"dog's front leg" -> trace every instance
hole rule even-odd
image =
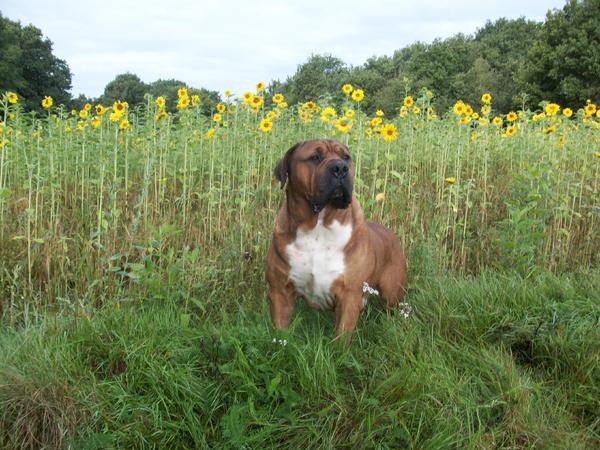
[[[268,296],[270,303],[270,311],[272,322],[274,328],[287,328],[290,323],[294,308],[294,290],[289,286],[284,286],[280,287],[270,287]]]
[[[352,333],[357,323],[360,313],[364,307],[363,294],[361,289],[356,289],[352,291],[347,291],[339,297],[335,308],[336,320],[335,333],[337,338],[344,334],[348,337],[345,338],[349,341],[351,333]]]

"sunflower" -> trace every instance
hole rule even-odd
[[[259,93],[263,91],[264,91],[265,87],[265,83],[261,81],[259,81],[256,85],[256,89]]]
[[[97,116],[101,116],[109,109],[107,108],[106,108],[100,104],[99,104],[94,107]]]
[[[212,139],[214,136],[216,132],[217,131],[213,128],[209,128],[211,129],[208,129],[205,135],[205,138],[208,140]]]
[[[492,98],[491,94],[487,93],[484,93],[481,98],[481,100],[484,104],[489,105],[491,102]]]
[[[403,101],[403,106],[409,108],[414,104],[414,100],[412,96],[406,96]]]
[[[482,105],[481,111],[482,115],[489,115],[491,111],[491,107],[488,105],[484,105],[483,107]]]
[[[321,117],[320,115],[322,121],[328,123],[330,122],[337,117],[337,115],[336,110],[332,107],[327,107],[322,110],[321,115]]]
[[[365,130],[366,135],[369,137],[371,136],[373,131],[371,127],[367,127]]]
[[[379,109],[380,110],[377,110],[375,114],[376,114],[376,116],[380,117],[384,116],[384,112],[383,111]]]
[[[460,123],[463,124],[470,123],[472,119],[473,118],[469,115],[466,115],[460,119]]]
[[[375,117],[371,119],[370,124],[371,126],[375,127],[381,124],[382,122],[382,121],[381,117]]]
[[[352,85],[347,83],[342,86],[342,91],[347,95],[348,95],[353,92],[353,87]]]
[[[303,104],[303,106],[307,108],[312,110],[316,110],[317,109],[317,105],[313,102],[311,101],[309,101]]]
[[[80,130],[84,130],[87,124],[83,121],[82,122],[81,120],[77,122],[77,129]]]
[[[335,121],[335,128],[339,131],[343,133],[345,133],[349,131],[352,127],[352,122],[346,117],[342,117]]]
[[[224,95],[227,97],[230,97],[232,94],[231,90],[227,89],[224,91]]]
[[[250,104],[254,95],[253,94],[252,92],[248,91],[246,91],[242,96],[243,100],[245,104]]]
[[[223,113],[224,112],[226,108],[224,104],[223,103],[219,103],[216,107],[216,109],[219,113]]]
[[[586,116],[590,116],[596,113],[596,105],[593,103],[590,102],[585,106],[584,111]]]
[[[91,123],[92,127],[97,128],[101,125],[101,118],[97,115],[92,118]]]
[[[568,118],[572,116],[573,112],[570,108],[564,108],[562,113],[563,113],[564,116]]]
[[[44,96],[44,98],[41,103],[44,109],[49,109],[53,104],[53,100],[51,96]]]
[[[270,132],[271,131],[273,127],[273,123],[270,120],[266,119],[262,119],[259,125],[260,132],[261,131],[264,133]]]
[[[271,110],[273,111],[269,111],[266,115],[266,118],[271,121],[277,117],[279,113],[275,110]]]
[[[516,133],[517,129],[516,125],[511,125],[507,127],[505,132],[505,136],[510,137],[511,137]]]
[[[556,131],[556,126],[554,125],[551,126],[543,129],[543,133],[545,134],[549,134],[555,131]]]
[[[287,102],[283,101],[277,105],[279,108],[284,109],[288,107],[288,106]]]
[[[381,133],[384,138],[385,141],[388,142],[395,140],[397,137],[397,130],[394,124],[390,123],[388,123],[382,127]]]
[[[79,111],[79,117],[83,119],[84,119],[88,117],[88,110],[84,109],[83,109]]]
[[[199,95],[195,95],[197,94],[193,95],[192,94],[191,101],[192,105],[195,106],[196,106],[200,103],[200,99]]]
[[[212,118],[213,121],[218,123],[219,122],[223,119],[222,118],[221,114],[217,114],[219,113],[215,114],[214,114]]]
[[[120,122],[119,127],[120,129],[124,130],[128,128],[129,128],[129,121],[126,119],[124,119]]]
[[[188,107],[190,103],[190,100],[188,96],[187,95],[185,96],[180,96],[178,100],[177,107],[179,109],[184,109]]]
[[[465,104],[464,113],[464,114],[469,116],[473,114],[473,109],[469,104]]]
[[[454,104],[453,109],[454,114],[459,115],[460,115],[464,114],[465,110],[465,105],[463,101],[461,100],[459,100]]]
[[[348,118],[353,118],[355,115],[355,111],[353,109],[350,109],[346,110],[344,115]]]
[[[125,103],[119,100],[113,103],[113,111],[118,114],[122,114],[124,111],[126,107]]]
[[[278,105],[284,101],[284,97],[283,94],[277,93],[272,97],[272,101]]]
[[[169,115],[162,109],[160,109],[155,116],[155,121],[158,122],[164,117],[166,117]]]
[[[89,111],[90,111],[92,106],[91,105],[90,103],[85,103],[84,107],[83,108],[84,110]]]
[[[480,117],[478,113],[474,112],[472,115],[472,119],[474,120],[478,120]]]
[[[456,183],[456,178],[454,177],[446,177],[445,180],[447,183],[452,184]]]
[[[595,154],[596,157],[600,158],[600,151],[596,151]]]
[[[186,87],[182,87],[178,89],[177,93],[179,98],[186,97],[188,96],[187,88]]]
[[[405,117],[407,115],[408,109],[407,107],[403,105],[400,109],[399,114],[400,117]]]
[[[517,114],[513,111],[512,111],[508,113],[506,117],[506,120],[510,122],[514,122],[517,118]]]
[[[363,90],[359,89],[357,89],[352,92],[352,99],[357,102],[359,102],[363,100],[364,98],[364,94]]]
[[[259,107],[263,105],[264,99],[262,96],[253,96],[252,100],[251,100],[250,104],[252,107],[253,108],[261,108]]]
[[[556,103],[548,103],[545,107],[545,111],[547,115],[551,116],[555,114],[560,110],[560,106]]]
[[[560,135],[558,139],[557,144],[562,147],[563,145],[564,147],[564,135]]]
[[[17,103],[18,99],[17,93],[11,92],[10,91],[6,93],[6,96],[9,103],[13,104]]]

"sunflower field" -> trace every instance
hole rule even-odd
[[[0,318],[3,328],[0,339],[0,447],[95,448],[299,448],[593,448],[600,443],[600,149],[600,111],[592,99],[573,109],[548,101],[535,111],[496,112],[492,93],[482,93],[479,105],[457,100],[450,111],[433,111],[431,91],[408,92],[398,112],[366,114],[360,104],[368,93],[345,83],[335,99],[327,96],[292,106],[261,82],[240,97],[226,91],[210,116],[201,113],[202,98],[179,89],[176,113],[165,110],[166,98],[146,96],[145,106],[87,104],[80,110],[67,110],[47,96],[40,100],[42,114],[24,113],[17,93],[3,92],[0,104]],[[411,318],[391,315],[373,303],[362,317],[350,347],[342,349],[332,342],[332,317],[300,306],[284,347],[271,343],[263,265],[275,217],[283,195],[272,174],[277,161],[295,142],[322,137],[336,139],[348,145],[355,165],[354,189],[368,219],[380,221],[397,233],[409,258]]]

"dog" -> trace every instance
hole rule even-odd
[[[303,297],[312,308],[335,311],[335,336],[344,334],[350,336],[365,305],[364,288],[377,289],[384,306],[391,308],[399,304],[406,294],[407,264],[399,241],[392,231],[380,224],[366,221],[361,206],[353,194],[354,167],[348,147],[334,139],[303,141],[290,148],[275,167],[275,175],[285,193],[285,199],[278,213],[266,261],[266,277],[269,287],[270,314],[274,329],[289,327],[297,295]]]

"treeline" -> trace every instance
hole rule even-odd
[[[352,66],[332,55],[313,55],[284,81],[271,81],[266,94],[283,93],[289,105],[330,95],[334,100],[341,99],[340,85],[349,83],[367,92],[363,106],[368,112],[377,107],[389,113],[397,110],[406,94],[416,95],[427,90],[433,93],[433,104],[436,110],[445,111],[458,99],[475,104],[483,92],[492,92],[494,109],[504,112],[521,107],[536,109],[542,100],[551,100],[573,108],[579,107],[588,99],[600,99],[600,0],[569,0],[561,10],[549,11],[544,22],[522,19],[489,21],[473,35],[459,34],[446,39],[437,39],[431,43],[418,42],[396,51],[390,56],[374,56],[359,66]],[[26,99],[26,107],[34,110],[42,95],[52,95],[57,101],[71,107],[79,107],[86,102],[101,102],[109,104],[116,99],[126,100],[132,105],[143,103],[145,93],[167,96],[167,109],[175,110],[176,89],[187,84],[178,80],[160,80],[147,84],[134,74],[121,74],[108,84],[100,98],[70,97],[71,74],[66,63],[51,54],[51,41],[42,37],[40,30],[30,25],[25,27],[0,16],[0,90],[13,90]],[[190,92],[199,94],[203,100],[202,104],[207,115],[220,98],[217,92],[187,86]]]
[[[346,82],[361,88],[367,93],[364,104],[368,111],[378,107],[387,112],[397,111],[406,93],[414,95],[426,89],[433,93],[435,110],[446,111],[458,98],[477,105],[482,92],[492,92],[494,109],[505,112],[524,106],[534,109],[544,100],[556,101],[565,106],[580,107],[588,99],[600,100],[600,0],[570,0],[562,10],[549,11],[543,23],[522,18],[514,20],[502,19],[487,23],[472,36],[459,34],[444,40],[438,39],[429,44],[418,42],[394,52],[393,56],[376,56],[369,59],[363,65],[352,67],[332,55],[314,55],[284,82],[273,82],[271,89],[283,92],[290,104],[316,98],[324,93],[331,93],[338,97],[340,86]]]

